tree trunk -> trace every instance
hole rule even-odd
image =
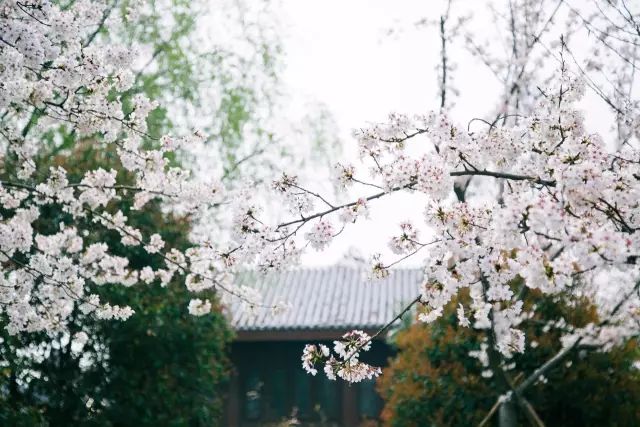
[[[516,405],[513,398],[509,398],[511,399],[506,400],[500,405],[499,412],[499,427],[517,427],[517,410]]]

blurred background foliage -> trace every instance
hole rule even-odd
[[[378,381],[378,391],[386,402],[381,416],[386,426],[460,426],[479,425],[502,394],[506,393],[477,357],[470,357],[470,352],[479,350],[486,341],[486,331],[459,327],[455,308],[460,300],[453,300],[447,307],[443,316],[432,324],[412,323],[409,317],[393,336],[393,343],[399,351]],[[547,426],[632,426],[640,424],[640,372],[634,364],[640,355],[638,343],[635,339],[608,352],[581,350],[573,353],[558,367],[550,371],[546,378],[528,389],[525,396]],[[569,295],[544,296],[530,289],[529,308],[533,303],[537,306],[535,315],[523,323],[527,341],[527,351],[511,358],[509,375],[517,384],[560,350],[560,336],[570,325],[580,327],[599,320],[595,308],[584,299],[569,299]],[[549,321],[557,321],[558,328],[546,326]],[[487,425],[497,425],[496,415]],[[528,425],[528,421],[523,418],[520,425]]]

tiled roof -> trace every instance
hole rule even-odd
[[[264,303],[271,305],[283,300],[291,304],[292,308],[284,313],[275,316],[267,310],[259,310],[257,315],[243,311],[240,303],[233,303],[230,308],[231,322],[237,331],[267,331],[349,329],[376,329],[387,323],[405,306],[418,295],[419,285],[423,277],[422,271],[417,269],[403,269],[393,270],[390,276],[383,280],[367,280],[365,270],[347,266],[333,266],[335,267],[303,269],[265,277],[244,277],[243,284],[253,286],[262,293]]]

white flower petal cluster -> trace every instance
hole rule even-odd
[[[313,194],[299,186],[297,177],[283,173],[281,179],[273,182],[272,187],[275,192],[283,196],[286,204],[288,207],[290,212],[294,214],[304,214],[312,210],[314,206],[313,199]]]
[[[317,369],[315,368],[315,364],[330,356],[330,352],[329,348],[325,345],[321,344],[317,345],[318,346],[309,344],[305,346],[301,359],[303,369],[308,373],[315,376],[317,373]]]
[[[207,299],[203,301],[204,300],[198,299],[192,299],[189,303],[188,310],[191,315],[198,316],[202,316],[210,313],[212,306],[211,302]]]
[[[145,250],[149,253],[152,254],[157,253],[161,251],[165,245],[165,243],[160,235],[156,233],[156,234],[151,235],[149,243],[145,246]]]
[[[337,163],[334,167],[334,171],[335,173],[334,177],[337,185],[343,189],[345,189],[351,186],[355,177],[355,166],[348,164]]]
[[[401,232],[399,236],[392,237],[389,243],[389,246],[393,253],[401,255],[409,253],[416,250],[419,246],[418,237],[418,230],[408,221],[407,221],[400,224],[400,228]]]
[[[365,218],[369,218],[369,210],[368,205],[366,199],[361,197],[357,199],[354,203],[349,206],[345,206],[342,210],[340,214],[340,220],[344,223],[354,223],[359,217]]]
[[[89,337],[85,331],[81,331],[74,334],[71,343],[71,350],[73,354],[77,356],[81,353],[89,339]]]
[[[327,247],[333,238],[335,233],[334,227],[329,221],[323,220],[319,220],[313,227],[305,236],[309,242],[312,248],[316,250],[321,250]]]
[[[380,368],[371,366],[359,360],[360,351],[368,351],[371,347],[371,337],[362,331],[358,330],[354,330],[343,335],[341,340],[334,342],[334,355],[327,346],[320,344],[316,346],[310,344],[305,346],[302,357],[302,365],[304,370],[312,375],[316,375],[318,371],[316,367],[319,364],[324,364],[323,370],[328,379],[333,380],[340,378],[351,383],[355,383],[374,378],[381,374]]]
[[[385,266],[385,265],[381,259],[381,254],[377,253],[372,255],[370,262],[371,268],[370,273],[368,277],[373,280],[379,280],[387,278],[390,274],[389,267]]]

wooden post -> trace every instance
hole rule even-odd
[[[357,402],[357,390],[355,385],[352,385],[345,381],[342,381],[342,425],[346,427],[354,427],[358,425],[359,421]]]
[[[230,376],[228,391],[226,410],[226,418],[227,420],[226,425],[230,427],[239,427],[240,423],[240,407],[239,384],[238,372],[234,368]]]

